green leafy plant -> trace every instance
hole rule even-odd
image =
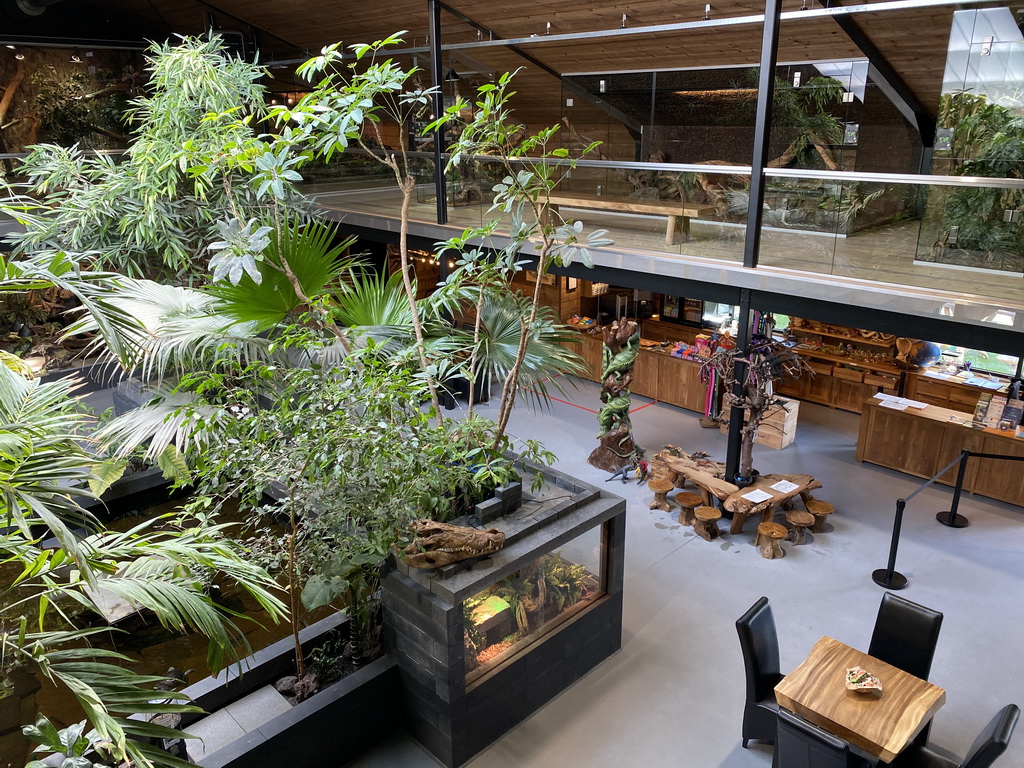
[[[251,127],[251,120],[263,117],[262,69],[224,54],[219,38],[207,39],[184,38],[178,45],[155,44],[148,57],[149,93],[133,101],[128,117],[133,127],[133,142],[122,159],[87,155],[76,146],[36,145],[18,171],[28,179],[26,195],[11,195],[0,207],[22,223],[26,230],[15,238],[19,253],[50,253],[55,249],[85,254],[99,266],[137,277],[168,275],[191,281],[203,270],[207,245],[216,238],[217,226],[227,212],[246,221],[261,214],[260,193],[269,171],[256,165],[265,151]],[[270,183],[284,197],[290,192],[291,172],[278,172]]]

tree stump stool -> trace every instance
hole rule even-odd
[[[824,528],[827,520],[828,515],[832,514],[835,510],[834,505],[828,502],[812,498],[805,500],[805,506],[808,512],[814,515],[815,519],[814,523],[810,530],[816,533],[824,532]]]
[[[666,495],[675,488],[673,481],[669,479],[661,478],[656,478],[649,481],[648,486],[650,490],[654,492],[654,498],[648,507],[651,509],[658,509],[668,512],[671,508],[671,504]]]
[[[707,541],[710,541],[718,537],[720,533],[717,521],[721,518],[721,513],[718,509],[708,506],[698,506],[694,511],[694,533]]]
[[[791,510],[786,513],[786,520],[792,527],[790,534],[790,540],[795,545],[801,545],[805,543],[805,537],[806,531],[812,527],[816,521],[815,516],[811,513],[798,510]]]
[[[675,501],[680,505],[680,510],[678,520],[679,524],[690,526],[694,525],[694,510],[703,504],[703,500],[701,496],[692,492],[681,492],[675,495]]]
[[[784,557],[785,553],[781,545],[781,540],[787,536],[788,532],[785,526],[779,523],[771,522],[763,522],[758,525],[758,530],[757,543],[759,544],[762,557],[766,559],[772,559]]]

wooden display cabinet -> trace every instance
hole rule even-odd
[[[930,478],[951,462],[965,449],[976,452],[1017,456],[1024,456],[1024,440],[1016,438],[1012,434],[973,428],[963,412],[930,405],[922,410],[910,408],[902,411],[882,407],[877,400],[873,398],[864,403],[856,454],[857,461],[873,463],[926,479]],[[971,458],[968,463],[963,486],[964,490],[1024,507],[1024,477],[1019,463],[1005,460]],[[948,485],[955,485],[958,467],[954,466],[940,477],[938,482]]]
[[[796,350],[808,363],[811,370],[796,380],[786,380],[777,387],[777,393],[860,414],[864,399],[879,391],[895,394],[900,390],[902,372],[892,360],[896,338],[879,334],[869,338],[857,329],[827,325],[792,317],[789,335],[802,343]],[[840,353],[840,349],[814,348],[827,346],[831,342],[838,342],[830,346],[840,347],[844,344],[858,357]],[[866,355],[872,353],[887,359],[861,359]]]
[[[962,383],[961,379],[938,379],[919,373],[909,373],[906,379],[906,398],[941,407],[966,413],[973,413],[980,394],[984,391],[993,391]],[[1005,394],[1007,389],[1005,385],[994,393]]]

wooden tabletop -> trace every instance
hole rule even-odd
[[[906,747],[945,702],[945,690],[826,636],[817,642],[805,660],[776,686],[775,693],[780,705],[847,741],[875,758],[890,762]],[[857,665],[876,676],[881,682],[882,692],[859,693],[845,689],[845,669]]]
[[[767,509],[777,507],[780,503],[809,490],[821,488],[821,484],[814,477],[804,474],[770,474],[758,476],[754,483],[731,494],[724,500],[722,505],[724,509],[730,512],[751,515],[761,513]],[[762,490],[771,497],[761,502],[754,502],[745,496],[753,490]],[[788,481],[796,486],[793,490],[785,493],[770,487],[782,480]]]

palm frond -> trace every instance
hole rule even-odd
[[[190,392],[176,392],[167,384],[158,384],[151,391],[151,399],[141,407],[133,409],[115,419],[100,429],[95,436],[101,449],[115,458],[125,458],[140,446],[148,445],[146,458],[155,462],[171,444],[183,452],[187,452],[196,436],[197,423],[201,421],[207,424],[214,423],[224,416],[222,409],[209,405]]]
[[[42,523],[50,530],[64,548],[78,556],[79,552],[72,527],[91,526],[96,522],[77,502],[75,498],[96,498],[87,485],[92,476],[90,467],[96,460],[81,447],[79,430],[85,417],[69,397],[80,384],[76,379],[67,378],[48,383],[26,379],[4,366],[0,366],[0,497],[5,525],[16,525],[26,539],[32,539],[31,527]]]
[[[579,355],[562,344],[573,340],[570,330],[557,323],[557,316],[549,308],[540,307],[533,328],[526,328],[526,320],[529,314],[529,299],[509,292],[486,296],[481,311],[481,333],[476,362],[480,373],[490,375],[492,380],[503,381],[514,366],[519,344],[524,332],[529,336],[524,359],[517,383],[525,400],[539,407],[549,400],[549,385],[560,392],[564,392],[563,381],[556,376],[561,373],[578,373],[584,369],[584,361]]]
[[[296,213],[283,220],[280,232],[273,236],[258,266],[262,280],[258,284],[248,275],[244,275],[237,285],[220,281],[208,291],[221,300],[220,313],[240,323],[253,323],[259,333],[273,328],[305,302],[297,294],[285,270],[290,269],[307,298],[321,295],[338,281],[342,274],[359,264],[360,260],[345,256],[345,251],[356,241],[353,236],[336,243],[336,231],[332,225],[321,219],[301,220]]]

